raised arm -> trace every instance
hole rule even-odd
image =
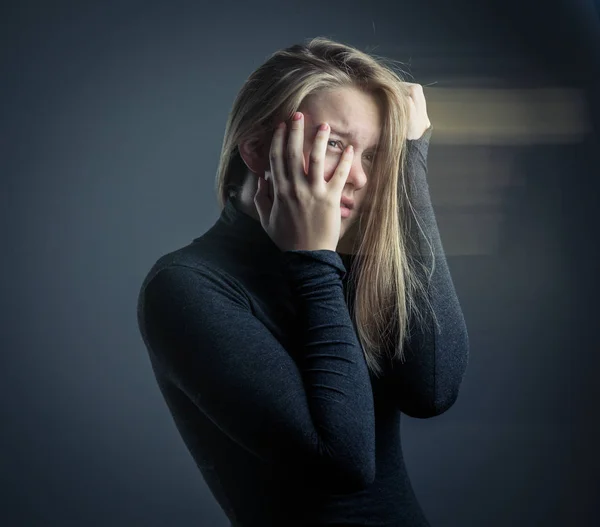
[[[289,251],[282,253],[284,264],[296,302],[300,343],[304,350],[304,360],[298,365],[261,321],[253,315],[249,299],[234,279],[209,269],[198,269],[172,265],[159,271],[141,292],[138,307],[139,326],[156,368],[183,391],[197,407],[233,440],[256,456],[296,474],[328,485],[341,491],[361,489],[373,482],[375,475],[375,447],[373,398],[367,367],[344,300],[341,280],[346,270],[336,252],[324,251]]]
[[[469,347],[467,329],[445,256],[431,200],[427,180],[427,156],[430,136],[432,131],[431,126],[421,137],[407,141],[407,168],[411,186],[412,202],[418,216],[422,232],[415,224],[411,230],[418,245],[417,255],[430,271],[433,263],[429,244],[433,249],[435,263],[428,289],[428,298],[437,319],[437,327],[431,317],[424,328],[412,327],[412,332],[405,349],[406,362],[394,361],[391,370],[384,380],[388,396],[394,400],[401,411],[413,417],[424,418],[436,416],[446,411],[455,402],[468,362]]]

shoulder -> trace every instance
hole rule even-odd
[[[206,258],[191,245],[164,255],[157,260],[144,278],[139,292],[138,303],[139,308],[159,304],[183,307],[198,303],[209,298],[218,298],[222,301],[230,301],[240,305],[248,305],[248,298],[245,290],[238,280],[209,258]]]

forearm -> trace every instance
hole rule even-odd
[[[345,268],[339,256],[334,251],[321,250],[317,251],[286,251],[282,255],[297,309],[297,333],[300,352],[300,368],[306,388],[307,403],[319,434],[331,453],[335,453],[344,467],[351,465],[346,469],[348,474],[356,473],[357,482],[372,481],[375,468],[374,403],[367,365],[345,300],[342,279],[345,274]]]
[[[426,270],[422,277],[426,286],[427,302],[421,302],[421,310],[424,315],[423,324],[411,323],[411,337],[405,343],[405,362],[394,361],[389,380],[390,393],[396,400],[402,411],[416,417],[429,417],[442,413],[450,407],[456,399],[468,360],[468,336],[466,326],[445,255],[431,200],[427,178],[427,155],[431,128],[422,137],[407,144],[407,175],[409,180],[411,201],[418,221],[411,221],[411,235],[415,243],[415,256]]]

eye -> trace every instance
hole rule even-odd
[[[332,143],[335,145],[340,144],[342,147],[343,150],[343,144],[338,140],[330,140],[326,143],[329,145]],[[366,154],[365,158],[366,157],[367,157],[369,162],[372,163],[374,158],[374,154]]]

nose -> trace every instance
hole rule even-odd
[[[347,179],[346,184],[351,184],[355,190],[359,190],[366,185],[367,181],[367,175],[365,171],[365,167],[363,165],[363,161],[360,156],[355,155],[352,161],[352,164]]]

